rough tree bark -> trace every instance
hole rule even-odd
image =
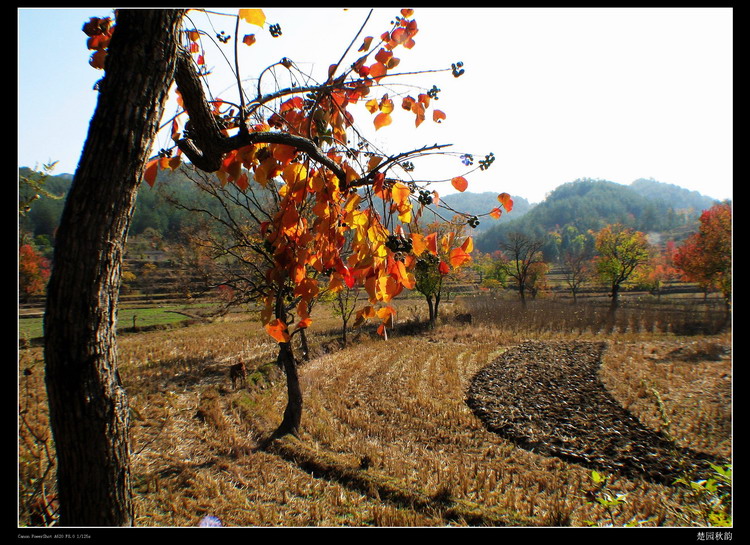
[[[130,470],[128,402],[117,371],[116,313],[124,247],[142,172],[162,115],[168,91],[173,80],[179,42],[179,26],[185,10],[120,10],[108,51],[105,74],[100,86],[97,106],[56,237],[53,271],[49,282],[45,320],[46,383],[50,410],[50,421],[56,447],[61,526],[132,526],[134,518]]]

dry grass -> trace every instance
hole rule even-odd
[[[306,404],[300,441],[286,440],[269,450],[258,449],[259,441],[278,425],[286,401],[283,377],[275,365],[275,347],[254,322],[240,320],[125,336],[119,341],[121,374],[133,406],[132,445],[138,526],[194,526],[206,514],[218,516],[226,526],[431,526],[482,524],[577,526],[605,519],[605,513],[586,499],[585,492],[591,488],[588,469],[525,451],[485,430],[463,401],[471,376],[510,346],[526,339],[603,338],[602,334],[578,327],[567,333],[543,327],[531,332],[476,318],[471,326],[448,321],[432,331],[392,336],[388,341],[363,335],[344,350],[332,350],[336,320],[324,315],[311,333],[315,357],[299,369]],[[605,336],[613,348],[607,352],[602,375],[614,395],[650,426],[658,429],[664,423],[653,393],[658,391],[671,421],[670,432],[682,445],[730,456],[731,452],[731,366],[728,335],[685,337],[651,331],[620,332]],[[25,349],[20,356],[21,377],[19,390],[24,418],[20,426],[21,524],[29,524],[27,501],[43,481],[53,490],[54,474],[45,451],[46,414],[40,349]],[[681,489],[612,476],[611,489],[628,495],[628,502],[616,511],[617,524],[646,521],[650,525],[683,525],[687,498]],[[229,364],[245,359],[250,380],[247,388],[233,390],[226,374]],[[402,307],[402,316],[419,315],[420,306],[413,302]]]

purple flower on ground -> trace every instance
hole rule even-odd
[[[207,515],[202,518],[199,524],[200,527],[221,527],[222,525],[221,520],[215,516]]]

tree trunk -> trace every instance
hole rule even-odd
[[[431,295],[427,295],[425,296],[428,306],[429,320],[429,324],[432,329],[435,325],[436,320],[434,304],[433,303],[433,299]]]
[[[46,385],[58,463],[57,472],[61,526],[132,526],[134,518],[130,471],[128,402],[117,371],[116,313],[124,247],[134,207],[137,190],[173,78],[179,35],[179,25],[185,10],[120,10],[109,49],[97,106],[57,233],[52,275],[49,282],[45,320]]]
[[[274,433],[273,437],[280,437],[289,434],[296,436],[299,435],[303,405],[302,393],[298,375],[297,366],[294,357],[291,344],[287,342],[279,344],[278,364],[284,369],[287,381],[287,391],[288,399],[282,422]]]
[[[610,313],[615,314],[619,306],[619,298],[620,284],[612,284],[611,296]]]

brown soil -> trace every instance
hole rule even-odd
[[[698,477],[710,469],[709,463],[722,464],[728,461],[714,458],[707,454],[676,446],[669,438],[648,428],[614,399],[602,383],[598,374],[606,342],[526,342],[511,349],[475,375],[468,391],[467,403],[488,429],[526,449],[602,471],[617,472],[629,478],[640,478],[662,484],[672,484],[675,479],[686,474]]]

